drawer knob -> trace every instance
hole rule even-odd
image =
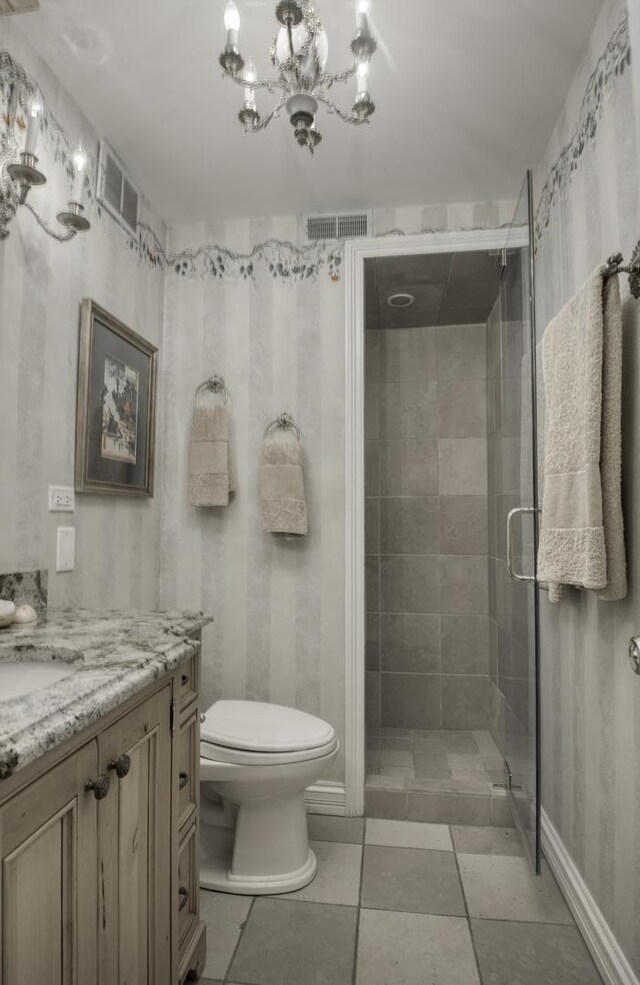
[[[122,754],[117,760],[111,759],[107,764],[109,770],[115,770],[116,774],[119,779],[126,777],[130,770],[131,764],[130,757],[126,754]]]
[[[107,796],[110,788],[110,779],[106,774],[102,774],[96,780],[87,780],[85,784],[85,791],[93,791],[96,800],[102,800]]]
[[[189,773],[180,771],[179,776],[179,790],[183,790],[189,783]]]
[[[179,912],[183,910],[187,903],[189,899],[189,890],[185,887],[179,887],[179,896],[180,898],[178,910]]]

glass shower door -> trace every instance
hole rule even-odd
[[[540,853],[540,762],[539,733],[538,596],[535,571],[538,534],[534,278],[531,172],[528,173],[507,238],[500,288],[499,350],[494,382],[495,408],[494,452],[490,460],[490,478],[497,496],[497,539],[496,582],[498,734],[501,732],[506,784],[513,817],[538,872]]]

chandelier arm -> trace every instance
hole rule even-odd
[[[316,97],[318,101],[327,107],[330,113],[334,113],[340,117],[344,122],[358,126],[365,124],[370,124],[370,118],[361,118],[355,114],[344,111],[338,105],[321,93],[316,93]]]
[[[38,213],[34,207],[26,200],[23,204],[26,208],[35,218],[39,226],[51,237],[61,243],[67,242],[74,238],[78,232],[74,229],[69,230],[66,234],[60,234],[51,229],[44,220]]]
[[[248,81],[239,76],[227,72],[223,72],[223,77],[229,78],[242,88],[246,88],[255,91],[261,89],[265,89],[274,94],[276,94],[278,90],[287,91],[281,79],[280,78],[260,81]]]
[[[331,89],[334,84],[347,82],[357,74],[357,66],[354,64],[351,68],[339,73],[326,73],[321,75],[318,80],[317,84],[319,88],[327,90]]]
[[[279,115],[286,103],[288,97],[285,95],[280,100],[273,110],[266,116],[260,119],[260,122],[246,131],[248,133],[256,133],[265,130],[273,119],[279,116]]]

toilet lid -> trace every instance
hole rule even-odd
[[[201,739],[205,742],[236,749],[268,753],[282,753],[316,749],[331,742],[336,737],[332,726],[320,719],[307,713],[279,705],[248,701],[218,701],[207,711],[201,726]]]

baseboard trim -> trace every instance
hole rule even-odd
[[[346,791],[344,783],[333,781],[322,781],[307,788],[305,795],[305,804],[309,813],[337,816],[346,816]]]
[[[565,897],[588,948],[603,978],[606,985],[640,985],[639,980],[621,948],[558,833],[543,809],[541,815],[542,845],[545,856]]]

